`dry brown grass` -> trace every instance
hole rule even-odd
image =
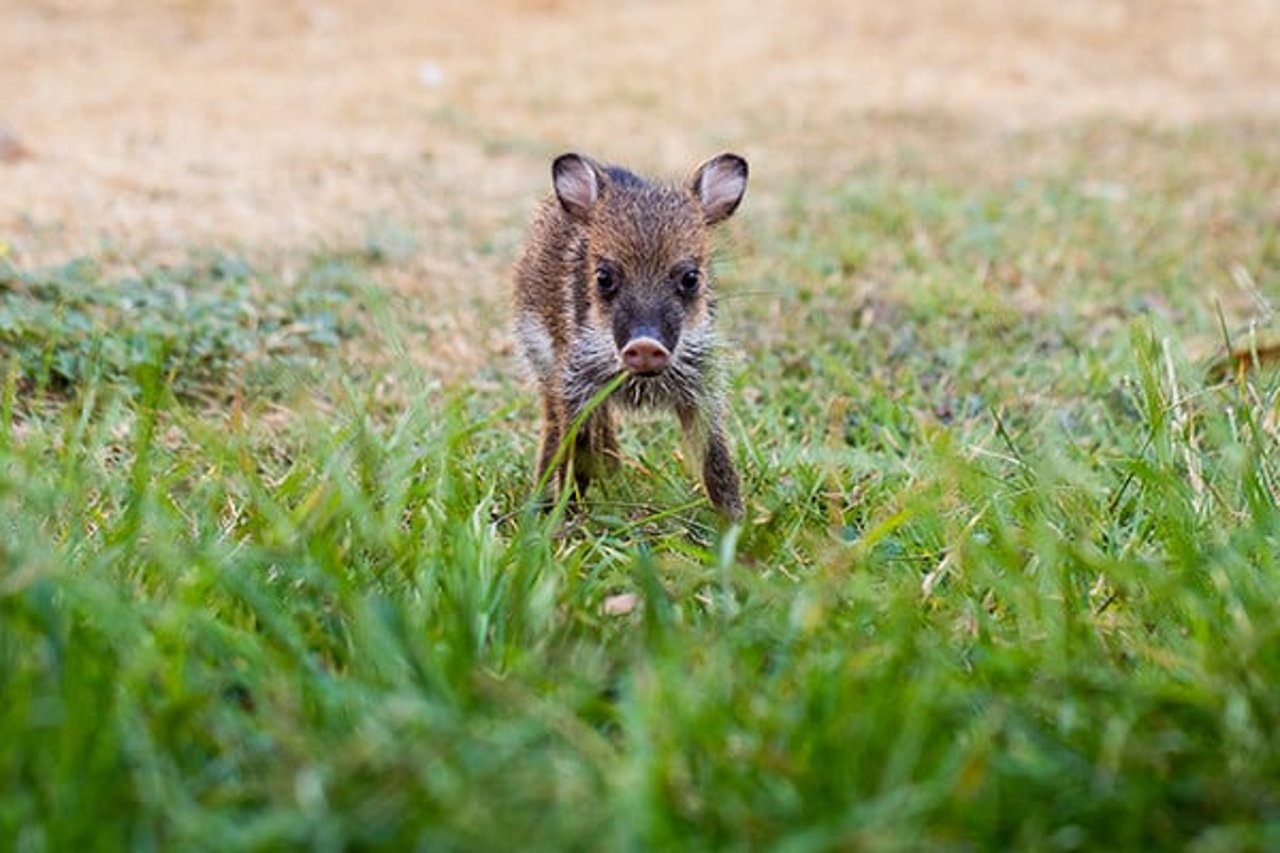
[[[1005,169],[990,151],[1013,131],[1074,128],[1108,118],[1166,124],[1280,116],[1280,6],[1268,0],[1237,0],[1231,3],[1156,0],[855,2],[826,0],[779,4],[498,0],[478,4],[335,2],[37,0],[6,11],[0,34],[0,124],[31,154],[0,165],[0,236],[19,263],[34,264],[88,252],[127,263],[160,260],[204,244],[274,258],[360,241],[377,221],[417,234],[418,250],[384,270],[388,285],[415,288],[449,325],[474,323],[464,306],[500,301],[511,250],[534,199],[545,188],[547,155],[573,147],[672,173],[726,146],[742,151],[756,164],[751,206],[767,211],[795,181],[827,181],[910,146],[931,170]],[[1060,157],[1052,144],[1024,156]]]

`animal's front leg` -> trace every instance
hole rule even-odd
[[[705,414],[691,408],[678,408],[678,414],[688,442],[701,455],[703,484],[710,502],[727,518],[734,521],[742,520],[744,513],[739,477],[733,462],[723,424],[723,412],[717,405]]]
[[[547,389],[543,392],[543,430],[536,472],[536,483],[543,489],[538,498],[548,505],[554,504],[564,484],[569,461],[567,451],[557,463],[556,458],[566,432],[565,417],[562,406],[558,405],[556,395]]]
[[[579,495],[584,494],[591,480],[614,470],[618,467],[619,452],[614,431],[612,415],[607,404],[603,404],[590,414],[580,428],[575,444],[574,467],[574,476]]]

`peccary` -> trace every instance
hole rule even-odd
[[[706,161],[681,186],[650,182],[626,170],[571,153],[558,157],[551,166],[554,192],[543,201],[516,267],[514,295],[517,337],[542,391],[543,431],[537,467],[538,481],[547,483],[552,496],[565,487],[570,470],[580,495],[593,477],[618,465],[613,408],[674,408],[688,440],[700,456],[705,490],[712,505],[732,520],[744,514],[740,486],[724,430],[725,402],[713,325],[714,304],[708,254],[709,230],[735,212],[747,186],[748,168],[746,160],[728,152]],[[575,443],[556,459],[559,447],[588,403],[624,370],[626,381],[581,424]]]

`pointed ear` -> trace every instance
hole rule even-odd
[[[599,197],[601,190],[601,178],[600,171],[591,160],[575,153],[567,153],[556,158],[552,166],[553,185],[557,197],[564,210],[576,219],[586,220]]]
[[[736,210],[745,192],[748,176],[748,165],[745,159],[735,154],[725,153],[711,159],[699,167],[690,181],[690,189],[699,202],[707,225],[713,225],[728,218]]]

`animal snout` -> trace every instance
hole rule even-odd
[[[652,375],[662,372],[667,366],[670,360],[670,352],[663,344],[653,338],[645,337],[640,337],[632,340],[624,347],[621,353],[624,364],[631,373],[643,375]]]

